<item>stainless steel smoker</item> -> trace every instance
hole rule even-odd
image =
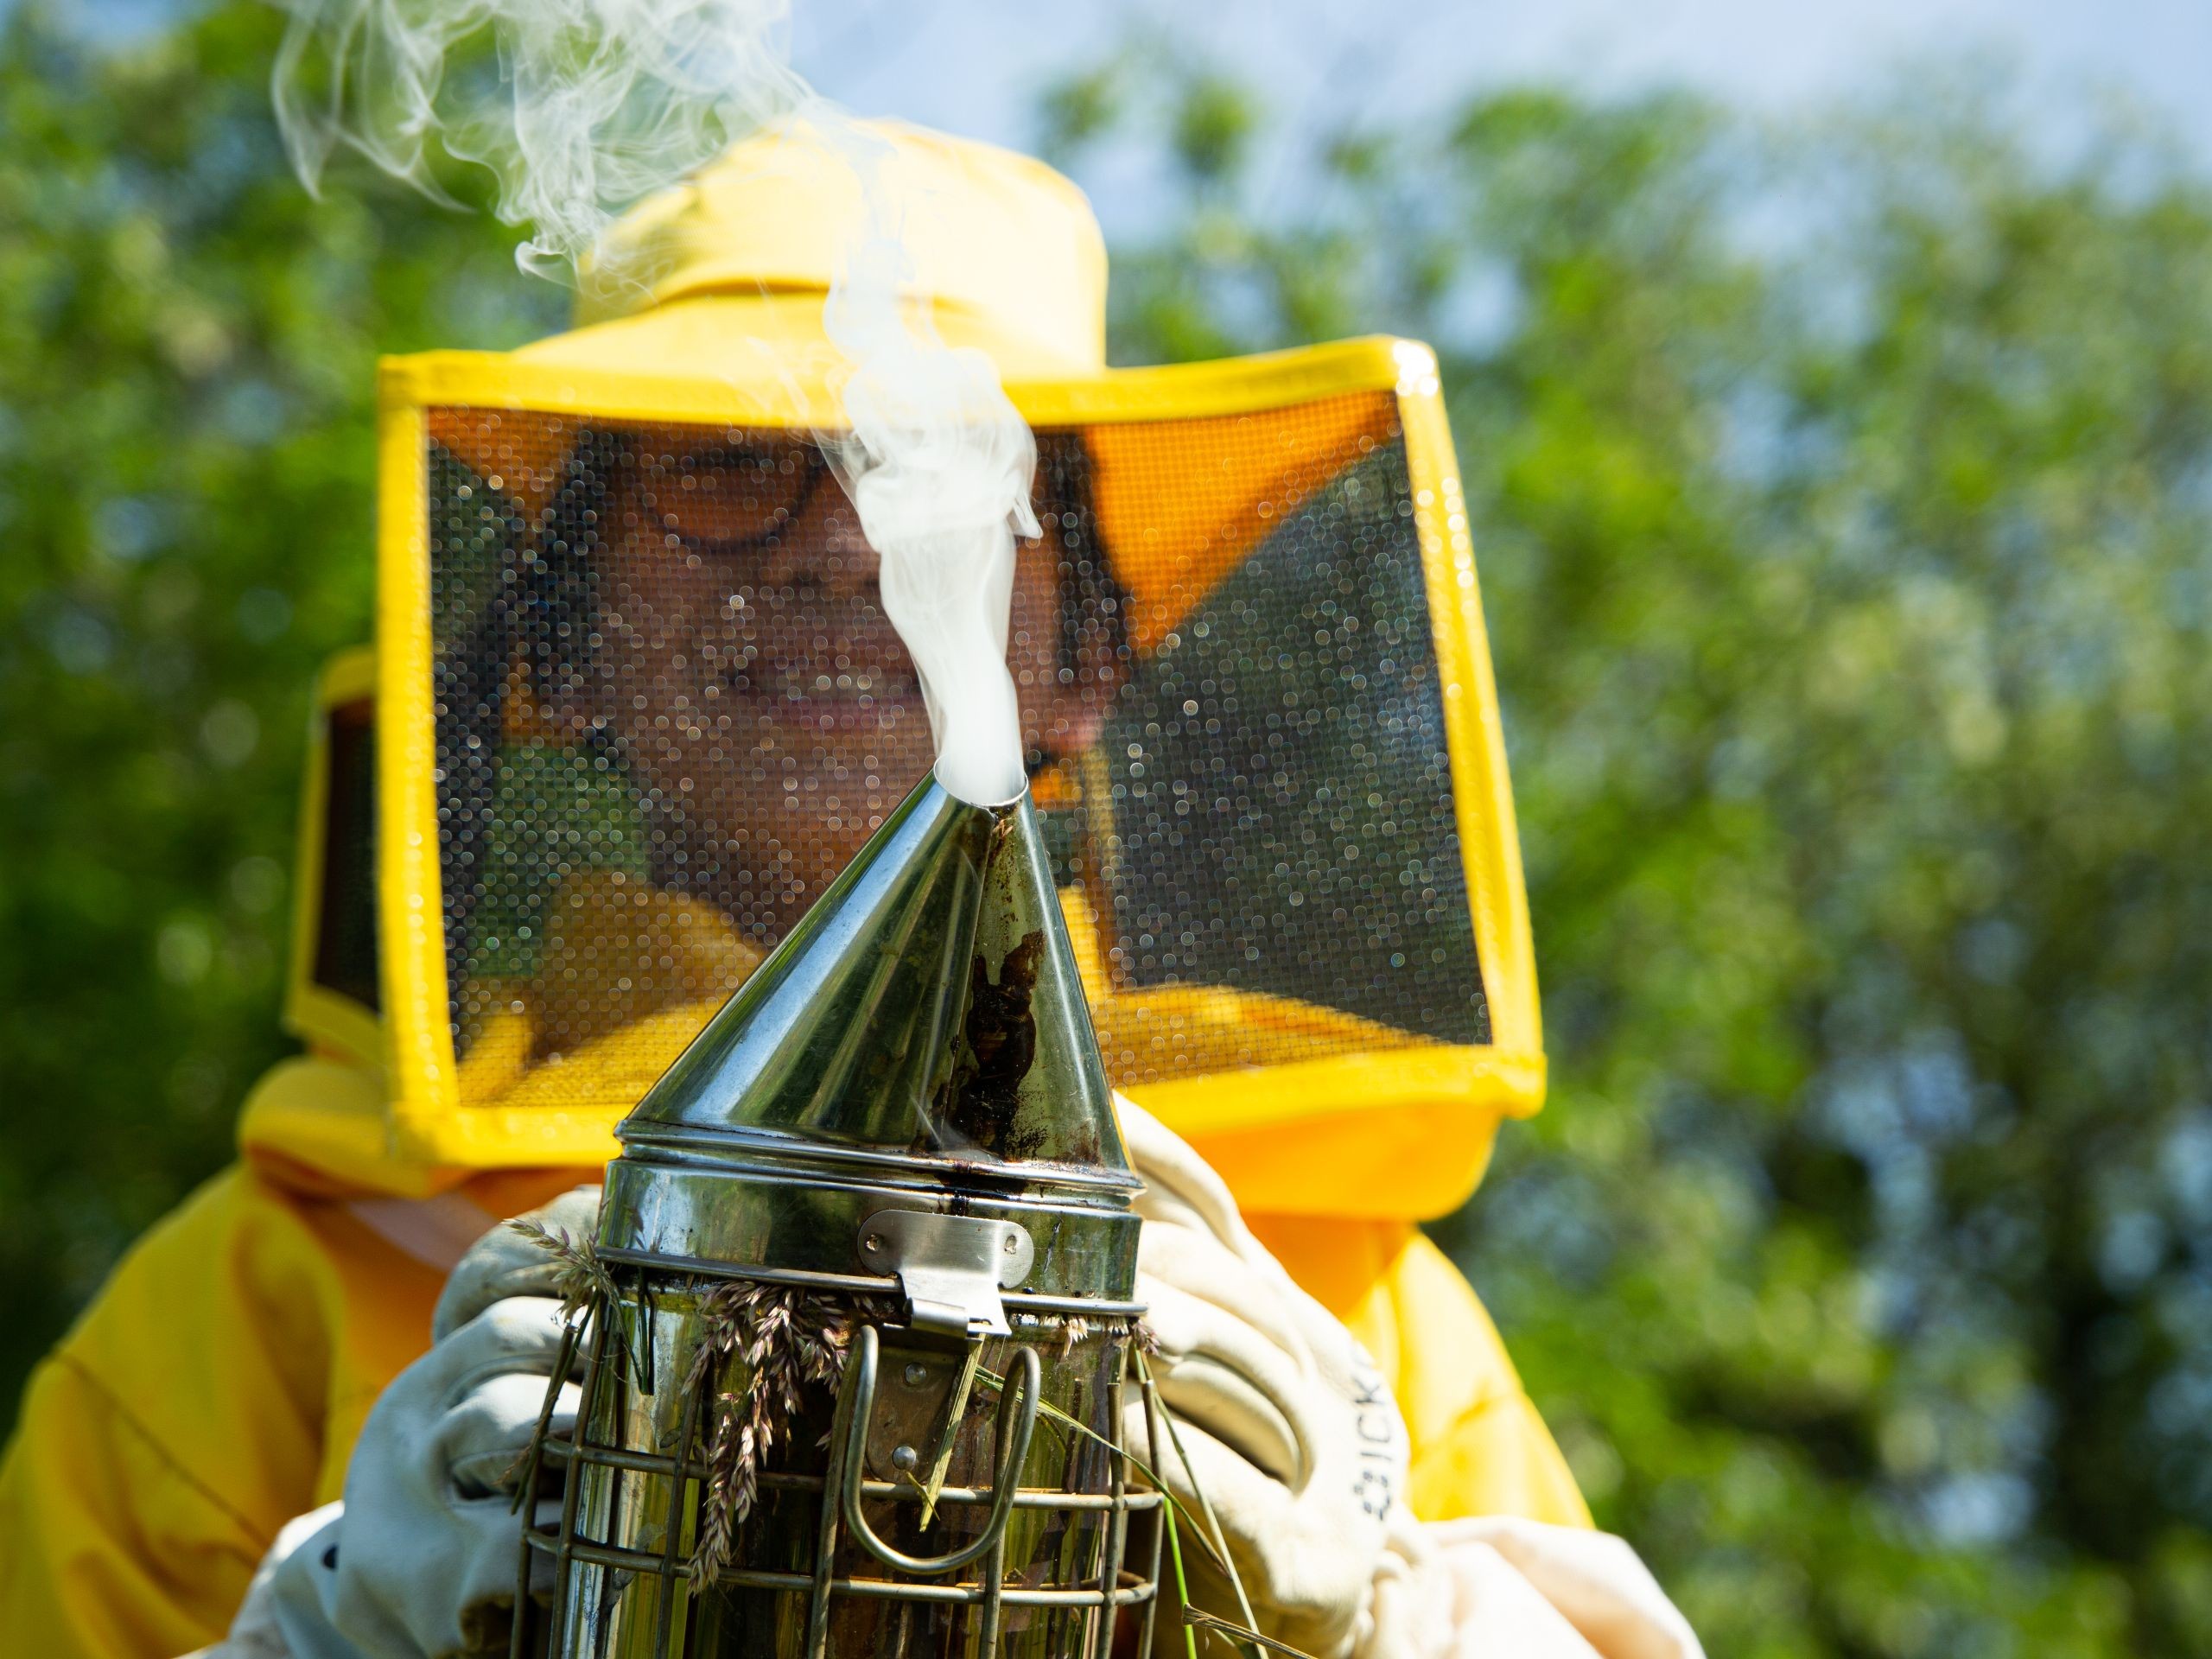
[[[1160,1547],[1158,1493],[1136,1484],[1118,1440],[1135,1317],[1135,1191],[1033,805],[972,806],[929,779],[918,788],[620,1126],[591,1263],[590,1316],[575,1325],[582,1400],[574,1436],[542,1433],[532,1456],[564,1471],[558,1522],[527,1528],[520,1587],[553,1567],[550,1605],[519,1593],[512,1652],[586,1659],[826,1656],[1105,1656],[1121,1637],[1148,1649]]]

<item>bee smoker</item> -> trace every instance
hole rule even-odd
[[[1107,1659],[1119,1622],[1148,1651],[1160,1555],[1159,1494],[1133,1485],[1120,1439],[1138,1233],[1131,1174],[1031,801],[978,808],[930,780],[918,786],[620,1126],[590,1271],[595,1290],[579,1337],[582,1399],[573,1435],[541,1433],[532,1457],[566,1466],[557,1522],[527,1526],[512,1652],[578,1659],[822,1659],[823,1655]]]

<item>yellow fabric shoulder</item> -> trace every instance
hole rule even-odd
[[[248,1166],[235,1166],[211,1181],[133,1248],[88,1313],[33,1376],[0,1480],[0,1618],[10,1650],[48,1658],[156,1659],[191,1650],[224,1632],[265,1547],[285,1521],[338,1494],[346,1452],[382,1382],[423,1346],[442,1274],[384,1243],[341,1204],[308,1201]]]
[[[1590,1526],[1591,1516],[1563,1457],[1518,1378],[1495,1326],[1465,1278],[1431,1242],[1409,1224],[1248,1214],[1254,1232],[1307,1292],[1346,1325],[1376,1359],[1406,1415],[1411,1445],[1410,1503],[1421,1520],[1436,1521],[1475,1515],[1514,1515],[1562,1525]]]

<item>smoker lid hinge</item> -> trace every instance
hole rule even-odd
[[[907,1320],[915,1329],[962,1338],[1010,1333],[1001,1293],[1023,1282],[1034,1262],[1034,1243],[1028,1231],[1014,1222],[921,1211],[887,1210],[873,1213],[860,1226],[855,1243],[859,1259],[871,1272],[896,1277],[907,1304]]]

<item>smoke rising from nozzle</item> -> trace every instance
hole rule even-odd
[[[937,744],[938,781],[956,797],[982,805],[1013,800],[1025,786],[1018,705],[1006,661],[1016,534],[1039,533],[1029,504],[1036,446],[985,353],[945,346],[925,310],[900,303],[912,271],[899,234],[904,210],[884,176],[892,146],[810,88],[787,61],[788,0],[281,0],[292,19],[273,74],[272,100],[301,178],[314,190],[333,151],[345,146],[440,200],[449,200],[430,171],[431,143],[494,174],[500,218],[531,229],[517,256],[525,270],[571,281],[588,260],[595,283],[650,280],[607,258],[606,232],[624,210],[709,163],[735,141],[773,123],[805,130],[847,162],[859,182],[865,211],[824,305],[824,329],[848,363],[839,391],[845,426],[817,435],[879,556],[884,608],[915,660]],[[489,34],[497,49],[497,73],[455,57]]]
[[[861,183],[869,220],[824,308],[825,329],[854,365],[840,392],[849,429],[824,446],[881,560],[880,587],[886,610],[916,662],[937,747],[938,779],[952,795],[977,804],[997,804],[1016,798],[1026,786],[1017,698],[1006,661],[1014,563],[1014,533],[1039,534],[1029,500],[1037,454],[1033,435],[1005,395],[994,362],[979,349],[947,347],[925,315],[909,320],[897,299],[910,274],[899,232],[899,208],[879,175],[887,145],[869,133],[849,127],[841,137]]]

